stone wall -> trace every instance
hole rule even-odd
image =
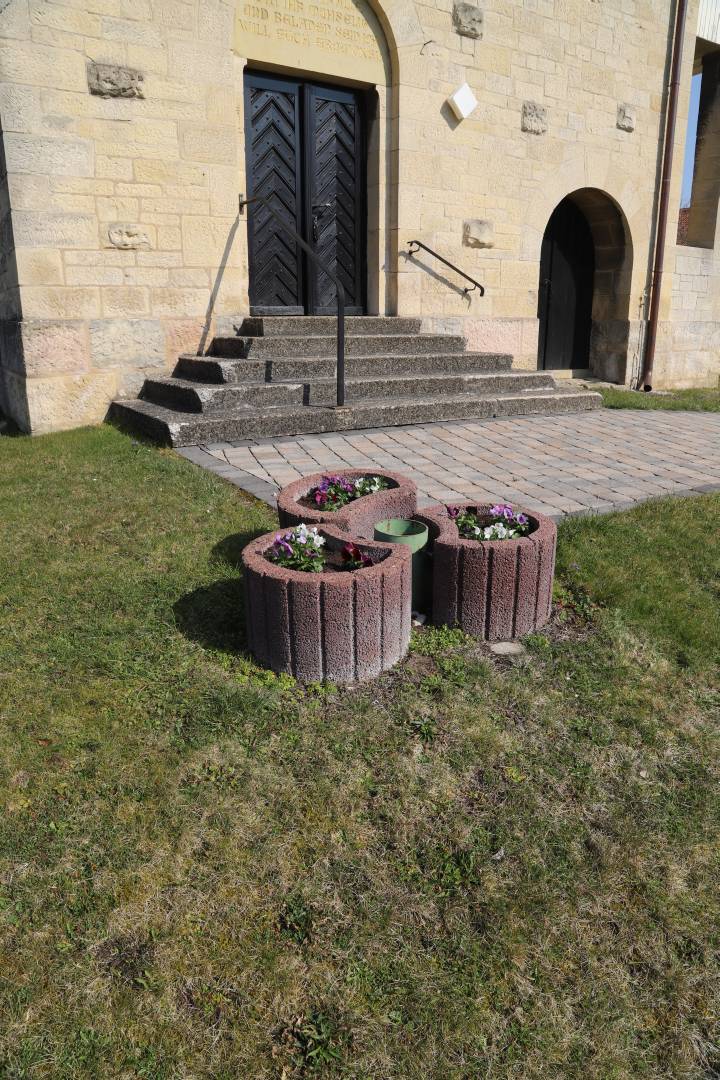
[[[102,420],[112,397],[135,395],[147,373],[168,370],[181,349],[196,348],[208,329],[210,297],[217,312],[241,311],[247,297],[241,245],[226,253],[236,222],[239,153],[237,101],[242,94],[242,70],[230,50],[235,7],[214,0],[186,3],[179,0],[93,0],[50,3],[45,0],[11,0],[0,17],[0,102],[23,322],[16,326],[17,311],[4,309],[5,339],[15,344],[2,355],[19,397],[26,396],[26,417],[14,408],[18,421],[36,432]]]
[[[658,388],[718,386],[720,377],[720,253],[709,249],[681,245],[669,250],[667,256],[669,268],[675,272],[671,275],[672,287],[668,292],[659,324],[653,387]]]
[[[593,358],[600,373],[625,379],[642,331],[671,0],[538,0],[492,0],[455,4],[450,0],[366,0],[352,4],[351,19],[366,11],[368,30],[343,21],[344,3],[313,0],[10,0],[0,15],[0,102],[12,229],[3,228],[3,401],[23,426],[38,431],[100,421],[112,397],[134,396],[146,374],[170,370],[179,351],[204,347],[217,321],[248,312],[245,219],[236,217],[238,191],[245,191],[242,76],[246,64],[282,65],[323,77],[348,76],[378,86],[378,117],[371,133],[369,188],[371,311],[423,315],[427,326],[466,332],[471,347],[511,351],[521,366],[536,366],[538,273],[542,233],[557,202],[570,193],[593,188],[622,216],[633,255],[604,279],[609,303],[593,334]],[[718,291],[713,253],[674,275],[670,247],[656,382],[709,382],[720,366],[704,329],[702,349],[688,327],[718,316],[702,299]],[[407,241],[420,238],[484,282],[487,295],[466,297],[454,275],[421,255],[407,259]],[[469,120],[456,121],[445,98],[467,81],[479,101]],[[686,116],[696,13],[691,5],[680,117]],[[677,215],[683,124],[679,123],[672,212]]]

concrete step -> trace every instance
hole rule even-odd
[[[227,337],[214,337],[210,353],[214,356],[228,358],[278,359],[282,358],[329,357],[336,355],[336,341],[331,335],[319,335],[256,337],[247,336]],[[357,356],[367,357],[378,355],[426,354],[435,352],[450,353],[461,353],[465,351],[465,339],[460,336],[429,334],[374,334],[350,335],[344,344],[346,357]]]
[[[337,324],[336,316],[274,316],[272,317],[248,317],[237,321],[237,334],[249,336],[279,337],[298,336],[330,336],[335,339]],[[369,316],[348,316],[345,320],[345,336],[388,334],[393,335],[404,335],[419,334],[421,325],[421,318]]]
[[[208,383],[244,383],[249,380],[261,381],[294,380],[307,381],[335,377],[335,357],[304,357],[262,360],[258,359],[224,359],[219,357],[184,354],[180,357],[174,373],[178,377]],[[474,353],[461,352],[447,353],[437,351],[425,354],[360,356],[349,356],[346,360],[346,378],[363,377],[381,378],[396,375],[413,375],[417,377],[436,374],[509,371],[513,358],[506,354]]]
[[[181,411],[216,414],[247,405],[254,405],[260,409],[298,405],[334,405],[336,398],[336,382],[334,378],[319,379],[308,383],[294,381],[250,382],[232,384],[204,383],[181,378],[146,378],[141,395],[143,399]],[[486,396],[496,393],[525,393],[533,390],[554,388],[551,377],[541,372],[504,372],[393,376],[348,378],[346,382],[346,399],[348,403],[379,398],[453,397],[463,394]]]
[[[253,406],[245,405],[228,412],[209,416],[198,413],[180,412],[150,401],[138,399],[113,403],[109,416],[122,426],[140,432],[157,441],[175,446],[191,445],[200,442],[230,441],[265,437],[423,423],[445,420],[582,411],[600,407],[602,400],[599,394],[586,391],[535,390],[524,394],[501,394],[478,397],[469,394],[439,398],[390,398],[355,402],[341,411],[321,406],[293,408],[270,407],[260,414]]]
[[[251,406],[263,410],[269,407],[301,407],[304,403],[304,393],[307,397],[306,385],[299,382],[251,382],[231,384],[205,383],[174,377],[146,378],[141,393],[141,398],[181,412],[212,414],[224,413],[238,407]]]
[[[502,371],[498,372],[474,372],[355,377],[346,379],[346,397],[349,402],[372,400],[378,398],[433,398],[455,397],[465,394],[484,396],[500,393],[521,392],[539,389],[553,390],[554,386],[552,378],[542,372]],[[336,399],[336,383],[334,379],[321,379],[308,384],[304,398],[305,405],[333,405]]]

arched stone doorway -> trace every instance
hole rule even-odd
[[[389,313],[395,309],[397,258],[388,247],[396,237],[397,212],[391,126],[396,123],[396,85],[397,49],[390,29],[391,16],[372,0],[321,0],[316,4],[298,4],[292,0],[238,0],[234,51],[245,60],[245,90],[242,126],[245,172],[242,187],[249,195],[262,195],[343,279],[350,314]],[[334,314],[334,287],[258,203],[249,207],[247,252],[250,308],[256,314]]]
[[[538,367],[551,370],[589,369],[596,375],[610,381],[624,382],[627,362],[632,261],[632,247],[627,221],[617,204],[600,189],[584,188],[571,193],[558,204],[549,219],[542,242],[538,304],[539,330]]]

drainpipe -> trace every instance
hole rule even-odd
[[[651,297],[645,353],[640,385],[644,391],[651,391],[663,273],[663,269],[669,205],[675,130],[677,115],[680,78],[688,0],[677,0],[670,80],[666,111],[664,151],[660,179],[654,260],[651,283]]]

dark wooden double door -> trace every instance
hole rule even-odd
[[[542,243],[539,297],[539,367],[545,369],[588,368],[589,361],[595,264],[594,242],[587,220],[581,209],[567,197],[557,207],[549,220]]]
[[[246,154],[249,196],[263,196],[283,219],[339,277],[345,289],[348,314],[365,313],[366,190],[366,163],[363,95],[353,91],[255,73],[245,73]],[[250,204],[248,211],[249,267],[251,313],[259,315],[333,314],[336,310],[336,288],[334,282],[308,257],[261,203]]]

